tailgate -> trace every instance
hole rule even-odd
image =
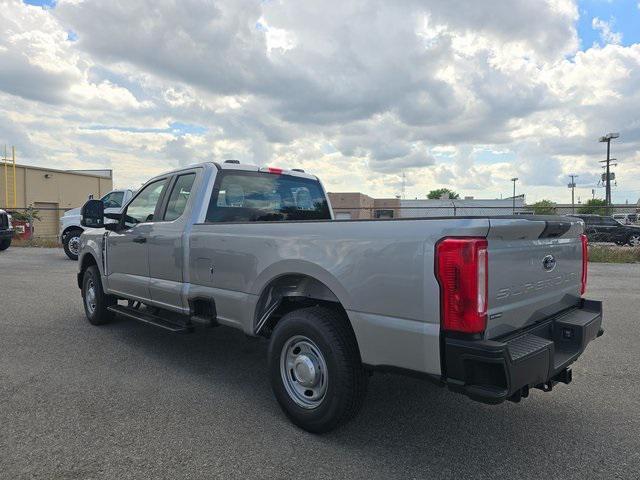
[[[525,327],[579,303],[582,267],[582,247],[580,237],[584,228],[580,219],[568,217],[537,216],[518,218],[490,219],[490,228],[487,236],[488,244],[488,309],[486,339],[494,338]]]

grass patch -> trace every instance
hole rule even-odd
[[[54,238],[33,238],[29,240],[25,240],[14,238],[11,244],[12,247],[24,247],[47,248],[61,248],[62,246],[58,240]]]
[[[599,263],[640,263],[640,248],[636,247],[625,247],[602,245],[589,245],[589,261]]]

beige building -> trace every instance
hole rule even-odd
[[[336,219],[353,219],[394,218],[399,216],[400,208],[400,199],[395,198],[379,199],[375,199],[364,194],[357,192],[336,193],[328,192],[328,196]]]
[[[15,165],[15,171],[12,164],[4,164],[0,162],[0,208],[7,210],[20,210],[30,206],[39,211],[40,221],[34,222],[34,235],[40,237],[54,238],[58,235],[59,221],[65,210],[81,206],[87,199],[89,195],[99,198],[113,189],[112,170],[73,170],[67,171],[23,165]]]
[[[375,199],[359,192],[337,193],[328,193],[336,219],[349,219],[404,218],[451,216],[485,216],[508,215],[515,213],[527,213],[524,196],[516,197],[515,206],[512,199],[477,199],[470,197],[452,200],[448,199],[411,199],[387,198]]]

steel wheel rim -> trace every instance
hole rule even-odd
[[[92,315],[95,312],[96,308],[96,290],[95,285],[93,280],[89,280],[86,291],[85,298],[85,303],[88,310]]]
[[[75,236],[69,239],[68,246],[70,252],[75,255],[78,255],[79,252],[80,238],[79,236]]]
[[[282,380],[286,390],[291,399],[299,406],[306,409],[313,409],[319,407],[326,394],[329,378],[325,359],[317,345],[307,337],[299,335],[289,338],[282,347],[280,359],[280,371]]]
[[[630,245],[635,247],[640,246],[640,235],[634,235],[630,237],[629,242]]]

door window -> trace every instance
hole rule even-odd
[[[183,213],[187,205],[196,175],[195,173],[189,173],[178,177],[171,192],[163,220],[168,221],[172,221],[178,219]]]
[[[154,213],[159,200],[166,185],[166,179],[162,179],[154,182],[144,187],[129,205],[126,210],[125,225],[131,227],[139,223],[154,222]]]
[[[122,207],[124,196],[124,192],[110,192],[101,199],[104,205],[104,208],[118,208]]]

